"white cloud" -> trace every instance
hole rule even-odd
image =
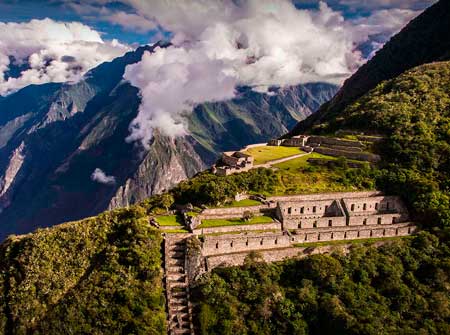
[[[84,24],[76,22],[57,22],[50,19],[34,20],[24,23],[0,23],[0,94],[4,95],[24,87],[30,84],[40,84],[50,82],[78,81],[85,72],[99,64],[119,56],[130,49],[116,40],[110,41],[103,41],[99,33]],[[27,63],[29,68],[24,70],[18,78],[5,78],[5,72],[14,64],[10,64],[10,55],[20,64]]]
[[[116,180],[114,176],[108,176],[100,169],[98,168],[97,167],[91,175],[91,180],[95,181],[102,184],[110,185],[114,185],[116,182]]]
[[[119,10],[113,10],[101,5],[101,2],[93,2],[93,4],[85,3],[67,3],[66,6],[70,9],[81,15],[85,18],[91,20],[96,20],[108,22],[120,26],[126,30],[136,31],[140,33],[146,33],[153,30],[158,30],[158,27],[154,20],[147,19],[146,17],[140,15]]]
[[[439,0],[337,0],[339,4],[354,8],[355,9],[367,9],[371,10],[388,9],[414,9],[412,10],[424,9],[430,6]]]
[[[319,10],[299,10],[289,1],[253,0],[245,1],[238,7],[237,2],[214,0],[157,1],[127,0],[129,4],[134,6],[140,15],[156,20],[161,26],[174,34],[171,48],[157,49],[153,55],[146,54],[141,62],[128,67],[124,77],[141,90],[142,100],[138,116],[132,124],[129,140],[142,139],[145,146],[152,135],[152,129],[159,128],[165,135],[174,136],[184,134],[183,115],[190,112],[197,103],[233,98],[235,85],[248,85],[261,92],[272,86],[283,86],[322,81],[339,84],[362,63],[361,54],[357,52],[347,24],[341,14],[331,10],[325,3],[321,3]]]
[[[371,35],[382,34],[386,36],[391,36],[401,30],[408,22],[421,13],[421,11],[417,11],[406,9],[385,9],[372,12],[370,16],[358,18],[351,21],[353,28],[354,40],[357,42],[366,40]]]
[[[144,17],[132,13],[128,13],[121,11],[117,11],[105,16],[104,20],[114,24],[119,25],[129,30],[135,30],[139,32],[143,33],[158,29],[157,25],[153,21],[149,20]]]

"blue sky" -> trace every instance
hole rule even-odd
[[[92,27],[96,30],[102,33],[104,38],[109,39],[115,38],[129,44],[145,44],[151,42],[160,37],[155,31],[149,31],[143,32],[122,27],[117,24],[113,24],[102,20],[97,17],[95,13],[90,14],[86,13],[79,13],[71,6],[75,5],[89,7],[96,1],[86,0],[48,0],[0,0],[0,22],[24,22],[34,19],[40,19],[49,18],[60,21],[77,21],[82,22]],[[422,10],[434,2],[434,0],[324,0],[328,5],[335,10],[341,11],[344,17],[348,19],[360,17],[366,17],[377,10],[398,8],[416,10]],[[118,1],[102,1],[98,1],[98,7],[105,7],[114,11],[121,11],[129,13],[133,12],[132,8]],[[313,9],[318,7],[318,0],[293,0],[298,8],[311,8]],[[152,0],[146,0],[151,3]]]

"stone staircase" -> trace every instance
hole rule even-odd
[[[189,286],[185,267],[186,247],[186,234],[168,234],[165,238],[165,278],[168,318],[168,335],[188,334],[193,335],[192,310],[189,300]]]

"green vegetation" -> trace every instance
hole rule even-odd
[[[183,233],[187,233],[190,232],[186,229],[168,229],[164,230],[164,233],[173,234]]]
[[[293,260],[272,264],[261,263],[256,254],[250,256],[243,267],[217,269],[204,277],[193,298],[199,304],[197,321],[202,334],[307,334],[318,335],[327,334],[342,335],[417,334],[450,334],[450,304],[448,283],[450,278],[450,234],[447,230],[438,237],[425,231],[412,239],[397,239],[378,249],[361,245],[354,245],[350,254],[315,255],[299,260]]]
[[[375,185],[374,178],[378,171],[368,166],[356,169],[348,168],[346,159],[321,155],[315,153],[277,165],[277,170],[262,168],[255,169],[245,172],[224,177],[205,172],[199,174],[195,177],[181,183],[171,191],[177,203],[192,203],[198,206],[202,205],[226,207],[228,203],[233,202],[234,196],[238,193],[261,194],[267,196],[275,195],[325,192],[338,191],[352,191],[374,189]],[[307,163],[307,158],[326,158],[337,162],[332,166],[314,166]]]
[[[156,217],[155,216],[155,221],[161,226],[183,226],[183,220],[181,216],[179,215],[164,215]]]
[[[261,202],[257,200],[249,199],[245,199],[238,201],[234,201],[230,203],[224,205],[223,207],[241,207],[254,206],[261,205]]]
[[[395,79],[384,82],[344,110],[341,117],[335,120],[330,120],[322,129],[329,132],[339,128],[352,129],[368,129],[386,135],[386,139],[379,149],[383,159],[376,181],[378,187],[390,193],[399,194],[405,198],[417,216],[429,225],[450,226],[450,62],[444,62],[424,65],[409,71]]]
[[[246,231],[236,232],[238,231],[232,231],[230,232],[225,232],[209,233],[202,235],[200,235],[200,237],[205,236],[212,236],[231,235],[241,235],[249,233]],[[280,231],[279,229],[263,229],[259,230],[251,230],[251,233],[276,233]]]
[[[160,247],[162,240],[159,231],[149,226],[144,208],[134,207],[130,209],[114,210],[86,220],[59,225],[49,229],[42,229],[31,234],[20,237],[11,237],[0,246],[0,334],[165,334],[165,302],[161,280],[161,262]]]
[[[315,158],[334,160],[338,159],[335,157],[324,155],[318,153],[312,152],[310,154],[284,162],[274,165],[273,167],[284,170],[287,170],[303,168],[309,167],[308,159]]]
[[[278,195],[291,194],[330,192],[340,192],[364,190],[375,189],[375,184],[373,178],[377,173],[377,170],[368,166],[358,169],[352,169],[348,168],[346,159],[342,158],[337,158],[316,153],[313,153],[309,155],[275,165],[274,167],[278,168],[277,174],[279,178],[279,182],[275,187],[274,193]],[[323,166],[314,166],[306,161],[311,158],[320,158],[330,160],[335,163],[331,167]]]
[[[255,165],[267,163],[267,162],[279,159],[296,155],[303,153],[299,148],[295,147],[271,146],[263,146],[259,147],[250,148],[246,151],[244,153],[251,155],[254,159],[254,163]]]
[[[269,223],[273,222],[273,218],[266,216],[255,216],[247,220],[241,219],[243,218],[220,219],[210,219],[202,220],[202,221],[201,225],[197,228],[205,228],[222,226],[245,225],[251,225],[256,224]]]

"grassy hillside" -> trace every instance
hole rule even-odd
[[[450,30],[450,2],[446,0],[440,0],[412,21],[400,32],[391,39],[377,54],[346,81],[335,97],[325,104],[314,114],[298,124],[291,133],[296,134],[310,130],[313,126],[339,116],[343,109],[383,81],[391,79],[410,69],[420,65],[436,61],[450,60],[450,40],[447,35]]]
[[[450,130],[450,62],[441,62],[421,66],[411,70],[392,80],[384,82],[345,109],[339,118],[331,119],[314,129],[319,132],[331,133],[338,129],[346,129],[369,130],[387,135],[386,140],[380,148],[383,159],[382,174],[378,181],[379,187],[391,192],[401,194],[407,199],[411,206],[426,222],[448,226],[450,225]]]
[[[160,252],[161,236],[159,232],[149,226],[144,209],[137,207],[133,209],[123,209],[102,214],[97,217],[61,225],[20,237],[12,237],[0,245],[0,334],[165,334],[165,325],[164,298],[161,280]]]

